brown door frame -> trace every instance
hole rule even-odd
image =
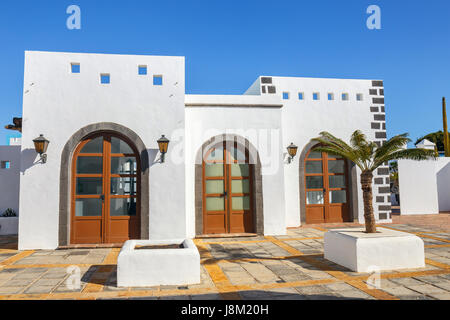
[[[118,133],[106,131],[100,131],[89,135],[82,140],[75,149],[72,160],[71,173],[71,206],[70,221],[71,225],[70,232],[70,244],[76,244],[80,240],[76,238],[75,223],[78,220],[101,220],[102,229],[99,243],[111,243],[112,236],[110,231],[111,225],[111,220],[123,220],[128,221],[129,226],[135,224],[139,233],[134,238],[139,239],[141,231],[140,225],[141,215],[140,209],[141,207],[141,184],[140,182],[141,162],[139,154],[133,142],[126,137]],[[97,199],[103,196],[101,217],[76,217],[75,212],[75,205],[76,199]],[[115,198],[136,198],[136,216],[110,216],[110,199]],[[81,177],[102,178],[102,195],[76,195],[76,180]],[[136,195],[111,195],[111,178],[117,178],[115,177],[136,178]],[[77,174],[77,160],[79,156],[86,157],[102,157],[103,166],[102,167],[103,172],[100,174]],[[136,160],[137,168],[135,174],[111,174],[111,159],[115,157],[134,157]],[[117,138],[127,143],[133,150],[134,154],[111,154],[111,137]],[[103,153],[80,153],[84,146],[94,139],[103,136]]]
[[[202,229],[204,234],[210,234],[207,229],[207,216],[208,212],[214,214],[224,214],[225,218],[225,233],[231,233],[231,219],[233,214],[242,214],[245,222],[245,215],[250,213],[252,224],[252,232],[255,232],[256,226],[254,204],[254,185],[253,181],[254,175],[254,165],[249,162],[249,150],[245,147],[245,163],[249,165],[249,177],[232,177],[231,170],[231,154],[227,147],[229,147],[233,142],[233,148],[238,149],[238,143],[235,141],[230,141],[224,140],[219,144],[210,148],[202,158],[202,204],[203,224]],[[224,194],[206,194],[206,180],[224,180]],[[224,204],[224,210],[217,211],[206,211],[206,197],[225,197]],[[205,168],[207,162],[210,163],[223,163],[224,172],[222,177],[206,177]],[[233,197],[250,196],[250,210],[232,210],[232,201]],[[232,180],[249,180],[249,193],[232,193]],[[219,146],[223,147],[223,160],[206,161],[207,157]],[[233,163],[239,163],[239,160],[234,160]]]
[[[305,205],[305,220],[306,224],[312,223],[308,219],[308,207],[323,207],[324,213],[324,223],[330,222],[330,206],[342,207],[343,214],[343,222],[350,222],[350,195],[348,166],[348,162],[345,158],[334,157],[322,152],[322,157],[319,159],[308,159],[310,153],[314,151],[312,147],[307,153],[304,160],[303,182],[305,187],[305,193],[304,197]],[[309,191],[324,191],[324,204],[307,204],[307,195]],[[329,195],[330,191],[338,191],[341,190],[346,190],[346,203],[342,204],[330,203]],[[340,174],[332,173],[329,172],[328,164],[329,160],[344,160],[344,173]],[[345,188],[329,188],[329,176],[345,176]],[[318,176],[322,177],[323,184],[323,188],[315,189],[311,188],[307,188],[307,176]],[[317,162],[322,161],[322,173],[310,174],[312,173],[306,173],[306,162]]]

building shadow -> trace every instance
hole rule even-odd
[[[0,249],[7,250],[18,250],[18,236],[16,235],[14,236],[0,236]]]
[[[24,149],[21,153],[21,173],[24,174],[27,170],[40,163],[40,161],[35,161],[38,156],[38,155],[34,149]]]

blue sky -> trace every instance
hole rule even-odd
[[[0,1],[0,37],[2,45],[0,52],[0,127],[10,123],[13,116],[21,116],[22,102],[24,50],[33,50],[129,54],[180,55],[186,57],[186,92],[198,94],[242,94],[259,75],[378,79],[383,79],[385,84],[388,136],[408,132],[413,139],[442,128],[441,100],[444,95],[450,100],[450,0],[410,1],[403,0],[377,1],[373,0],[317,1],[298,0],[292,1],[208,0],[172,1],[134,0],[122,1],[100,0],[53,0],[27,1]],[[380,6],[382,14],[382,30],[370,30],[366,28],[366,8],[373,3]],[[66,26],[66,8],[72,4],[80,5],[82,16],[82,30],[68,30]],[[11,132],[0,128],[0,144],[4,144]]]

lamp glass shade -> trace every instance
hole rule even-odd
[[[287,149],[289,154],[293,159],[297,154],[298,148],[298,147],[292,143],[291,144]]]
[[[168,147],[170,140],[169,140],[164,136],[166,135],[162,135],[162,137],[157,141],[159,148],[160,152],[163,154],[167,153],[168,149]]]
[[[39,135],[41,136],[33,140],[36,152],[39,154],[43,154],[47,152],[48,144],[49,146],[49,141],[46,139],[45,139],[43,135]]]

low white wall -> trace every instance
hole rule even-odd
[[[400,206],[402,216],[403,215],[426,214],[438,214],[440,210],[439,202],[439,198],[445,197],[444,192],[448,198],[448,191],[443,180],[445,170],[450,171],[448,168],[449,158],[443,159],[424,161],[402,160],[398,160],[399,180]],[[443,171],[439,179],[441,183],[439,186],[440,192],[438,192],[438,182],[437,173]],[[448,174],[446,178],[450,177]]]
[[[18,217],[0,217],[0,236],[9,235],[17,235],[18,233]]]
[[[439,158],[436,165],[437,185],[438,198],[439,210],[441,212],[450,212],[450,158],[448,157],[446,158]]]
[[[0,169],[0,215],[2,215],[5,210],[9,208],[13,209],[18,215],[19,211],[19,201],[20,179],[20,164],[21,146],[0,146],[0,161],[10,161],[10,169]]]

